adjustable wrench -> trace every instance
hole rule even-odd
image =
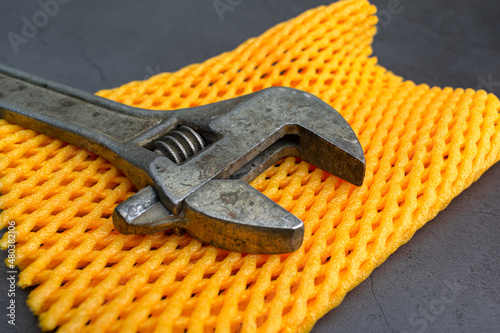
[[[167,112],[133,108],[55,83],[0,65],[0,117],[99,154],[120,168],[140,191],[116,207],[113,214],[114,227],[123,234],[147,234],[169,229],[184,230],[197,239],[215,246],[230,250],[251,253],[282,253],[291,252],[301,247],[304,230],[303,222],[246,183],[283,157],[293,155],[305,160],[330,173],[358,186],[362,184],[365,172],[365,160],[362,148],[355,134],[339,113],[318,98],[306,92],[284,87],[274,87],[236,98],[203,106]]]

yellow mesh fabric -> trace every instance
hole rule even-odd
[[[28,304],[39,317],[42,329],[64,332],[90,331],[163,332],[242,331],[283,332],[308,331],[321,316],[341,302],[346,293],[362,281],[393,252],[500,158],[499,99],[483,91],[431,87],[406,81],[382,68],[371,55],[371,42],[376,29],[375,8],[366,1],[351,0],[313,9],[246,42],[233,51],[171,73],[157,75],[144,82],[132,82],[116,89],[98,92],[100,96],[138,107],[156,109],[176,109],[215,102],[273,86],[288,86],[305,90],[320,97],[339,111],[354,129],[366,154],[367,171],[363,186],[356,187],[293,157],[286,158],[257,177],[251,184],[304,221],[306,227],[304,245],[296,253],[280,255],[249,255],[221,250],[204,244],[185,235],[179,236],[168,232],[144,236],[122,235],[115,231],[110,217],[114,207],[137,191],[118,169],[102,158],[76,147],[0,120],[0,203],[2,228],[12,219],[17,225],[17,264],[20,268],[19,283],[22,287],[36,286],[30,293]],[[0,245],[5,248],[8,240],[4,237]]]

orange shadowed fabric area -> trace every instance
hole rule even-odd
[[[282,160],[252,181],[251,185],[304,221],[306,230],[303,246],[291,255],[249,255],[225,251],[203,244],[187,235],[178,236],[169,232],[143,236],[119,234],[114,230],[111,217],[114,207],[137,191],[116,167],[93,153],[0,120],[0,191],[1,227],[7,227],[10,220],[17,223],[17,264],[20,268],[19,283],[22,287],[34,287],[29,296],[28,306],[38,315],[42,329],[63,332],[96,331],[117,332],[178,332],[229,331],[308,332],[320,317],[339,304],[348,292],[362,281],[393,252],[500,158],[499,99],[483,91],[431,87],[406,81],[378,65],[371,48],[376,22],[375,7],[363,0],[347,0],[310,10],[247,41],[232,51],[172,73],[159,74],[143,82],[132,82],[116,89],[100,91],[98,95],[136,107],[163,110],[191,107],[231,98],[273,86],[289,86],[315,94],[340,112],[358,136],[366,155],[367,172],[363,186],[357,187],[293,157]],[[3,248],[8,246],[7,233],[0,243]]]

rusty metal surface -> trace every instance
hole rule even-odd
[[[246,183],[283,156],[294,155],[356,185],[362,185],[365,172],[365,161],[363,151],[355,134],[339,113],[318,98],[308,93],[290,88],[274,87],[233,99],[198,107],[167,112],[136,109],[41,79],[0,65],[0,117],[95,152],[117,165],[137,187],[144,189],[119,205],[113,215],[115,227],[122,233],[146,234],[168,229],[182,229],[202,241],[230,250],[254,253],[282,253],[295,251],[301,246],[304,226],[302,222]]]

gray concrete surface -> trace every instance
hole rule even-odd
[[[38,2],[2,0],[0,4],[0,62],[25,71],[90,92],[117,86],[132,80],[139,80],[159,72],[170,71],[232,49],[248,38],[260,34],[273,25],[318,5],[330,3],[326,0],[276,0],[232,1],[234,9],[219,16],[213,6],[213,1],[187,0],[180,2],[154,0],[88,1],[71,1],[59,7],[57,14],[48,18],[46,24],[19,46],[16,54],[7,36],[10,31],[22,36],[23,16],[31,21],[41,8]],[[449,207],[415,234],[413,239],[394,254],[365,281],[347,295],[343,303],[320,320],[312,332],[500,332],[500,326],[500,204],[500,165],[495,165],[481,179],[451,202]],[[493,0],[471,1],[427,0],[373,1],[379,8],[381,21],[374,45],[374,52],[380,63],[396,73],[416,82],[442,86],[482,88],[500,95],[500,2]],[[16,327],[7,324],[8,317],[0,312],[0,332],[39,332],[36,319],[24,303],[28,292],[17,289]],[[8,297],[7,268],[0,264],[0,308],[5,310]]]

